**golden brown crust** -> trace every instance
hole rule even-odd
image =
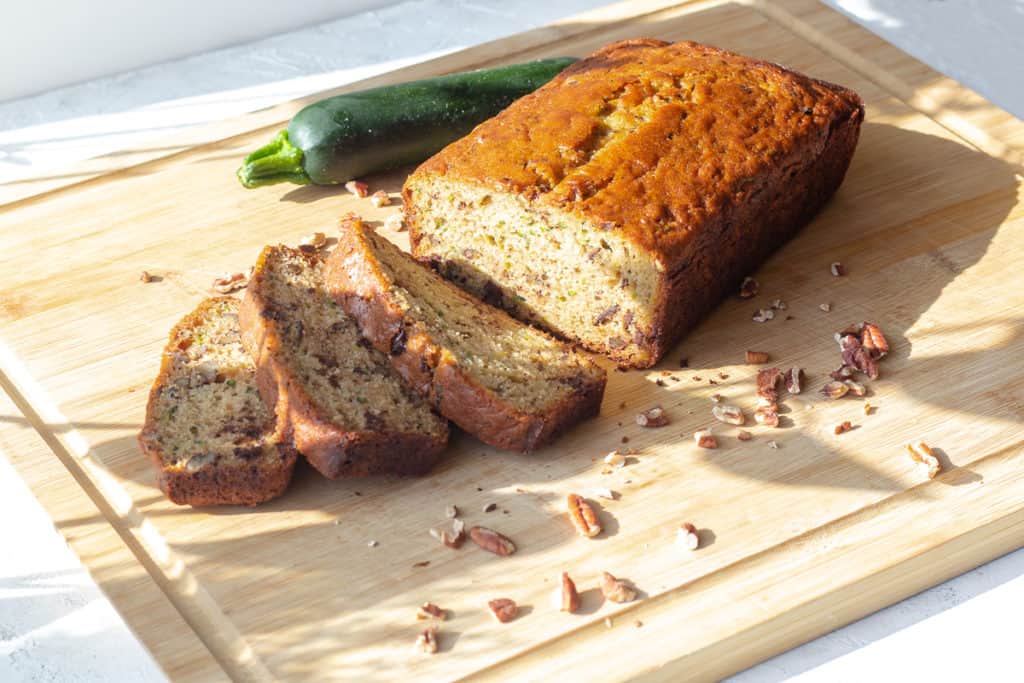
[[[238,505],[254,506],[280,496],[289,486],[297,459],[297,454],[291,444],[278,432],[265,438],[269,444],[275,446],[281,459],[269,462],[264,459],[254,462],[225,465],[214,463],[191,472],[183,467],[167,464],[158,434],[157,415],[157,399],[162,388],[167,385],[173,369],[173,357],[181,331],[200,326],[212,308],[229,299],[224,297],[205,299],[196,309],[184,317],[170,332],[168,345],[163,354],[160,369],[149,393],[145,421],[138,437],[140,448],[157,469],[157,483],[168,498],[176,504],[193,506]]]
[[[581,377],[577,389],[543,414],[527,414],[486,387],[460,367],[452,353],[413,320],[409,320],[388,294],[391,285],[389,276],[382,271],[360,225],[343,224],[338,244],[327,262],[326,275],[328,286],[344,309],[356,319],[364,336],[379,350],[387,354],[398,373],[442,414],[464,430],[488,444],[501,449],[528,452],[547,444],[572,425],[599,412],[606,378],[601,373],[599,381]],[[451,296],[464,298],[478,307],[485,306],[447,282],[443,284]]]
[[[262,400],[276,412],[279,431],[290,435],[298,451],[320,472],[328,478],[344,478],[378,474],[423,475],[434,465],[447,444],[447,429],[437,436],[424,433],[400,433],[381,431],[351,431],[328,420],[283,358],[282,345],[282,332],[263,294],[264,266],[273,247],[267,247],[260,255],[246,291],[239,313],[242,341],[255,361],[257,382]]]
[[[695,43],[639,39],[610,44],[568,68],[541,89],[521,99],[421,165],[407,181],[404,196],[414,255],[427,258],[421,242],[432,227],[421,222],[409,185],[433,176],[518,195],[538,210],[557,207],[602,230],[615,231],[647,256],[663,275],[652,327],[638,332],[638,343],[624,349],[595,348],[625,365],[649,367],[729,289],[813,215],[840,184],[853,153],[863,115],[861,99],[851,90],[789,71],[780,66]]]

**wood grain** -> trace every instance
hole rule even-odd
[[[303,468],[287,496],[255,511],[179,509],[163,500],[134,440],[168,328],[203,297],[215,275],[247,268],[266,243],[294,243],[313,230],[333,231],[337,217],[352,209],[379,221],[397,208],[376,209],[336,189],[273,187],[244,192],[232,174],[240,158],[289,116],[288,106],[228,124],[204,144],[9,203],[0,217],[0,384],[16,406],[0,405],[1,445],[132,627],[173,678],[202,678],[219,668],[235,679],[543,679],[590,670],[605,679],[714,680],[1023,544],[1024,306],[1018,265],[1024,255],[1020,170],[1024,124],[929,70],[826,8],[803,0],[779,2],[650,3],[630,19],[623,5],[376,79],[378,83],[490,63],[559,54],[583,54],[613,40],[639,36],[699,40],[774,61],[855,88],[867,101],[867,123],[846,183],[822,214],[758,271],[759,298],[726,301],[659,366],[652,371],[612,373],[601,416],[533,457],[499,453],[461,436],[431,477],[330,482]],[[752,411],[755,368],[743,364],[744,350],[768,350],[775,363],[807,369],[809,392],[785,399],[783,429],[750,428],[755,440],[742,444],[731,427],[719,426],[721,449],[697,450],[690,434],[712,424],[710,395],[718,393]],[[879,323],[894,347],[867,399],[877,410],[864,416],[861,400],[824,401],[814,393],[839,360],[832,332],[861,319]],[[521,551],[508,558],[442,548],[427,533],[450,503],[514,539]],[[562,509],[566,493],[614,488],[621,499],[597,502],[606,532],[595,540],[577,538]],[[417,606],[428,599],[452,611],[434,657],[413,656]],[[642,599],[627,605],[602,604],[595,586],[603,570],[634,581]],[[938,448],[947,471],[929,482],[906,456],[902,445],[918,438]],[[562,570],[570,571],[584,597],[580,614],[568,616],[549,605]],[[516,622],[495,624],[484,607],[494,597],[512,597],[526,609]],[[637,451],[624,469],[602,476],[600,460],[626,436]],[[692,553],[673,547],[675,528],[685,520],[701,528],[705,546]],[[673,424],[653,431],[636,427],[634,414],[657,403],[667,408]],[[775,298],[786,300],[786,314],[764,325],[750,321],[753,310]],[[373,186],[398,191],[404,174],[369,179]],[[842,261],[850,274],[833,279],[827,264]],[[168,622],[191,629],[168,643]],[[855,430],[835,437],[833,426],[852,420]],[[141,269],[162,279],[142,285]]]

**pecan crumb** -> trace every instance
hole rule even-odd
[[[741,441],[748,441],[753,438],[751,433],[745,430],[739,430],[737,433],[737,438]]]
[[[421,653],[428,654],[433,654],[437,652],[438,647],[436,639],[437,627],[432,626],[425,629],[417,638],[414,644],[414,650]]]
[[[361,198],[366,198],[369,194],[369,187],[367,183],[357,180],[350,180],[344,184],[345,190]]]
[[[628,443],[630,440],[629,436],[625,435],[621,437],[620,442],[624,444]]]
[[[770,440],[767,445],[771,449],[778,449],[779,447],[775,440]]]
[[[663,387],[667,386],[665,382],[665,381],[660,378],[657,378],[655,382],[657,386],[662,387]]]
[[[727,380],[729,377],[728,373],[720,372],[719,371],[718,375],[721,380]]]
[[[574,613],[579,609],[580,603],[580,597],[574,582],[565,571],[561,573],[561,585],[558,593],[560,600],[560,610],[570,613]]]
[[[677,543],[686,549],[692,551],[697,549],[700,544],[699,534],[695,526],[688,522],[684,522],[677,531]]]
[[[844,382],[835,380],[825,384],[821,390],[822,395],[830,399],[835,400],[845,395],[849,392],[849,386]]]
[[[721,394],[715,393],[717,394],[713,394],[710,398],[713,403],[720,403],[724,398]]]
[[[669,420],[667,415],[661,406],[656,406],[636,415],[636,421],[639,426],[647,428],[656,428],[665,426],[669,424]]]
[[[771,303],[771,308],[778,310],[786,310],[787,307],[784,301],[780,299],[774,299]]]
[[[768,321],[774,319],[775,313],[773,309],[770,308],[766,309],[760,309],[752,316],[752,320],[759,323],[763,323]]]
[[[847,378],[843,383],[847,386],[849,394],[854,396],[861,397],[865,396],[867,392],[867,388],[863,384]]]
[[[941,471],[941,465],[934,453],[932,448],[922,441],[915,444],[908,444],[906,447],[912,460],[926,469],[928,478],[933,480]]]
[[[698,382],[702,381],[702,377],[696,375],[691,377],[692,381]]]
[[[567,509],[569,516],[579,535],[589,538],[595,537],[602,531],[602,527],[595,511],[582,497],[576,494],[569,494],[567,497]]]
[[[450,534],[447,530],[440,532],[439,539],[443,545],[452,549],[459,549],[462,545],[466,537],[465,530],[465,524],[460,518],[454,518],[452,522],[452,530]]]
[[[441,608],[434,603],[426,602],[418,610],[416,616],[418,620],[433,619],[441,620],[442,621],[447,619],[448,611]]]
[[[740,407],[732,405],[715,405],[712,409],[713,416],[718,420],[724,423],[736,425],[743,425],[745,422],[745,415]]]
[[[829,267],[831,274],[835,277],[840,277],[846,274],[845,269],[841,262],[836,261],[831,263]]]
[[[369,540],[367,544],[369,548],[370,547],[373,548],[378,546],[379,545],[378,541],[374,540]]]
[[[827,303],[823,303],[819,304],[818,308],[822,311],[827,313],[831,311],[831,304],[826,302]]]
[[[148,271],[142,270],[140,276],[140,281],[144,283],[149,283],[153,281],[153,277]]]
[[[412,565],[413,568],[422,568],[426,567],[430,565],[430,560],[427,560],[423,561],[417,562]]]
[[[603,462],[607,468],[621,468],[625,466],[625,457],[623,453],[617,450],[613,450],[604,457]]]
[[[459,515],[459,511],[456,505],[450,504],[445,507],[445,516],[451,520]]]
[[[515,619],[518,614],[518,606],[513,600],[506,598],[491,599],[487,604],[489,609],[494,619],[500,623],[507,623]]]
[[[745,353],[745,362],[748,364],[762,364],[768,362],[769,358],[769,353],[761,351],[747,350]]]
[[[853,429],[852,423],[849,421],[843,421],[842,423],[835,426],[834,431],[834,435],[839,435],[849,431]]]
[[[250,275],[243,272],[238,272],[231,274],[226,274],[216,279],[212,282],[211,289],[220,294],[228,294],[239,290],[243,288],[247,285]]]
[[[863,411],[865,415],[869,415],[873,413],[874,408],[875,407],[870,404],[871,403],[865,402],[863,406]]]
[[[744,278],[741,284],[739,292],[739,297],[743,299],[753,298],[759,292],[759,284],[757,280],[749,276]]]
[[[510,539],[503,535],[488,528],[480,526],[474,526],[469,531],[469,536],[478,546],[487,551],[500,556],[507,556],[513,554],[516,550],[516,546]]]
[[[636,591],[626,582],[619,579],[607,572],[602,572],[601,581],[600,585],[602,593],[607,600],[618,603],[624,603],[632,601],[636,598]]]
[[[403,215],[400,213],[395,213],[388,216],[384,221],[383,225],[387,229],[399,232],[404,231],[406,228]]]
[[[698,430],[693,435],[696,445],[701,448],[714,449],[718,447],[717,439],[712,433],[710,429]]]
[[[373,193],[370,198],[371,202],[375,207],[380,208],[391,204],[391,199],[387,192],[383,190],[380,190]]]

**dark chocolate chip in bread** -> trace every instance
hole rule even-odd
[[[200,506],[228,504],[255,505],[282,494],[289,484],[296,461],[295,449],[278,433],[274,416],[258,396],[254,364],[240,342],[237,299],[222,297],[205,300],[173,328],[158,375],[150,393],[145,424],[138,438],[141,447],[157,466],[159,486],[174,503]]]
[[[447,422],[435,414],[419,396],[408,389],[388,361],[386,355],[372,348],[359,334],[356,324],[324,289],[322,259],[317,253],[279,246],[265,248],[257,261],[240,310],[242,341],[256,362],[258,387],[266,405],[275,407],[282,432],[290,435],[296,447],[319,472],[331,478],[381,474],[423,474],[435,463],[448,441]]]
[[[502,311],[478,301],[422,265],[357,220],[344,221],[338,245],[326,264],[327,284],[344,308],[358,321],[362,333],[379,350],[386,353],[399,373],[446,417],[486,443],[508,450],[531,451],[549,442],[560,432],[599,411],[606,379],[604,370],[574,348],[514,319]]]

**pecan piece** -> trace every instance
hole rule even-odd
[[[570,613],[576,612],[580,606],[580,597],[574,582],[565,571],[561,573],[561,585],[557,594],[559,599],[560,610]]]
[[[345,190],[361,198],[366,198],[369,194],[369,187],[367,183],[357,180],[350,180],[344,184]]]
[[[370,197],[370,201],[375,207],[380,208],[391,204],[391,199],[387,192],[383,190],[380,190],[373,193]]]
[[[752,439],[752,435],[749,431],[743,430],[739,430],[737,433],[737,439],[741,441],[748,441]]]
[[[668,416],[660,405],[637,414],[635,419],[637,424],[642,427],[649,428],[656,428],[665,426],[669,424]]]
[[[448,531],[441,531],[440,541],[447,547],[454,549],[459,549],[462,545],[466,537],[464,523],[461,519],[455,518],[452,523],[452,531],[450,535]]]
[[[845,421],[840,424],[836,425],[834,429],[834,434],[839,435],[852,430],[853,428],[851,421]]]
[[[861,334],[861,340],[863,346],[873,358],[878,359],[886,355],[889,351],[889,344],[878,326],[869,322],[864,322]]]
[[[632,601],[636,598],[636,591],[626,582],[620,579],[607,572],[602,572],[600,588],[604,597],[610,601],[618,603],[624,603]]]
[[[582,497],[576,494],[569,494],[567,497],[567,509],[569,516],[579,535],[589,538],[596,536],[603,530],[596,513],[590,504],[585,501]]]
[[[848,393],[853,396],[862,397],[866,395],[867,389],[864,385],[851,379],[847,379],[842,382],[848,387]]]
[[[299,243],[299,248],[308,251],[314,251],[323,248],[326,244],[326,234],[318,231],[304,237]]]
[[[739,297],[743,299],[753,298],[759,292],[759,284],[757,280],[749,276],[744,278],[741,284],[739,292]]]
[[[388,216],[384,221],[383,226],[387,229],[395,231],[404,231],[406,228],[403,215],[400,213],[395,213]]]
[[[794,367],[785,373],[784,378],[784,383],[787,390],[790,394],[797,394],[801,393],[803,376],[804,374],[802,368]]]
[[[754,419],[757,424],[769,427],[778,427],[780,423],[777,404],[770,403],[758,407],[754,413]]]
[[[153,277],[148,271],[142,270],[140,276],[140,281],[144,283],[149,283],[153,281]]]
[[[835,400],[847,394],[849,390],[849,388],[845,382],[835,380],[825,384],[821,390],[822,395],[830,399]]]
[[[699,534],[695,526],[688,522],[684,522],[677,531],[677,543],[688,550],[696,550],[700,544]]]
[[[713,416],[718,420],[724,423],[736,425],[743,425],[745,422],[745,416],[741,408],[733,405],[715,405],[712,409]]]
[[[821,303],[818,307],[820,310],[827,313],[831,311],[831,304],[829,303]]]
[[[752,320],[756,322],[763,323],[775,318],[775,311],[770,308],[767,309],[760,309],[753,314]]]
[[[908,444],[906,447],[912,460],[926,469],[928,478],[933,480],[941,471],[941,465],[934,453],[931,447],[922,441],[915,444]]]
[[[767,363],[769,359],[769,353],[761,351],[747,350],[745,353],[745,362],[748,364],[760,364]]]
[[[844,364],[830,374],[831,378],[838,381],[843,381],[852,377],[856,369]]]
[[[510,539],[503,535],[488,528],[480,526],[475,526],[469,529],[469,537],[480,547],[490,552],[500,556],[507,556],[512,554],[516,551],[516,547]]]
[[[247,285],[249,277],[248,273],[239,272],[231,274],[226,274],[216,279],[212,282],[211,289],[220,294],[226,294],[234,292],[243,288]]]
[[[432,626],[423,630],[417,638],[414,644],[414,651],[426,654],[433,654],[437,652],[438,647],[436,638],[437,626]]]
[[[489,609],[494,619],[501,623],[507,623],[516,618],[518,614],[518,606],[513,600],[506,598],[491,599],[487,604]]]
[[[718,447],[717,439],[711,432],[710,430],[699,430],[694,433],[694,440],[697,446],[701,448],[714,449]]]
[[[447,611],[434,604],[435,603],[425,602],[418,610],[416,615],[418,620],[431,619],[446,620],[448,615]]]
[[[450,519],[454,519],[454,518],[459,516],[459,511],[456,505],[450,504],[445,507],[445,516]]]
[[[836,261],[831,263],[829,267],[831,274],[835,277],[839,277],[844,276],[846,272],[844,267],[841,262]]]
[[[759,370],[757,376],[757,396],[773,401],[777,400],[778,397],[776,388],[782,377],[782,373],[780,369],[776,367],[772,367]]]

